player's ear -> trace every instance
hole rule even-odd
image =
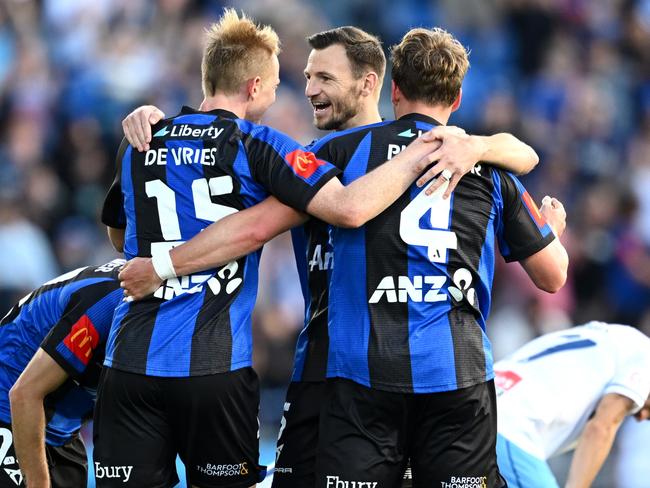
[[[247,95],[248,100],[255,100],[260,92],[261,84],[261,79],[258,75],[257,77],[251,79],[247,81],[246,85]]]
[[[402,96],[401,92],[399,88],[394,81],[395,80],[391,80],[391,102],[395,107],[400,101]]]
[[[458,95],[452,105],[451,110],[453,112],[454,112],[460,107],[462,98],[462,88],[460,88],[459,91]]]
[[[374,92],[377,86],[379,79],[375,72],[368,72],[364,77],[363,81],[362,90],[361,92],[362,96],[371,96]]]

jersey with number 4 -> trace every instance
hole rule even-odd
[[[574,448],[588,420],[605,394],[615,393],[631,399],[635,405],[630,414],[637,413],[650,394],[650,339],[638,330],[628,326],[592,322],[585,325],[544,335],[528,343],[507,358],[495,364],[498,401],[498,432],[522,449],[541,459],[546,459]]]
[[[333,165],[317,158],[288,137],[270,128],[244,121],[224,109],[201,113],[185,106],[181,113],[154,126],[151,149],[140,154],[124,142],[118,154],[116,177],[104,203],[103,222],[112,227],[125,228],[124,252],[127,258],[150,255],[158,250],[168,249],[189,240],[210,224],[226,216],[256,204],[271,195],[302,211],[322,186],[339,172]],[[252,346],[251,314],[256,298],[259,251],[216,269],[168,280],[151,298],[139,302],[123,303],[118,307],[107,346],[106,365],[129,372],[158,376],[180,377],[213,374],[251,366]]]
[[[503,171],[485,165],[477,167],[462,179],[449,200],[441,198],[446,184],[430,197],[414,184],[388,209],[359,229],[331,228],[335,267],[331,273],[329,300],[329,349],[327,377],[344,377],[366,386],[388,391],[426,393],[460,389],[490,380],[493,376],[491,347],[485,332],[486,317],[489,313],[496,245],[507,261],[521,260],[541,250],[554,239],[553,233],[531,198],[515,177]],[[409,114],[397,120],[338,135],[333,134],[319,141],[318,155],[329,154],[331,162],[344,162],[342,180],[346,185],[395,156],[421,133],[439,123],[421,114]]]

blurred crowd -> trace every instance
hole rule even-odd
[[[540,294],[529,285],[519,266],[499,263],[490,328],[497,359],[540,333],[593,319],[625,323],[650,330],[650,0],[329,0],[241,0],[227,3],[276,28],[283,42],[281,84],[277,102],[264,121],[305,143],[323,134],[312,128],[310,108],[303,95],[303,70],[309,50],[304,36],[337,25],[356,25],[378,35],[388,48],[410,27],[442,25],[469,47],[471,67],[463,87],[463,105],[449,122],[479,135],[508,130],[533,146],[541,156],[539,167],[522,180],[538,201],[547,194],[560,198],[567,208],[569,226],[564,238],[571,257],[569,284],[557,295]],[[115,154],[121,138],[121,118],[141,103],[155,104],[172,116],[183,105],[200,105],[200,64],[203,29],[219,15],[226,2],[210,0],[1,0],[0,11],[0,305],[3,310],[24,293],[65,270],[110,259],[114,256],[98,217],[104,194],[112,178]],[[255,319],[256,363],[270,405],[282,404],[283,389],[289,379],[295,337],[302,324],[302,300],[288,237],[267,245],[261,270],[260,295]],[[281,409],[262,408],[262,420],[274,426]],[[386,83],[381,109],[385,118],[393,117]]]

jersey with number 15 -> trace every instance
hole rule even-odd
[[[387,391],[425,393],[454,390],[488,381],[494,377],[490,343],[484,330],[489,311],[497,240],[506,262],[522,260],[541,250],[554,239],[554,235],[530,196],[516,178],[508,173],[486,165],[477,165],[473,171],[462,179],[450,199],[442,199],[443,188],[429,197],[415,184],[388,209],[359,229],[331,228],[335,264],[331,272],[329,296],[329,350],[326,376],[347,378],[366,386]],[[409,114],[400,119],[325,137],[312,147],[317,156],[341,165],[343,183],[348,184],[396,155],[420,133],[440,124],[431,118],[420,114]]]
[[[230,214],[259,203],[271,194],[291,206],[303,211],[320,188],[340,171],[278,131],[242,120],[224,109],[201,113],[185,106],[179,115],[155,125],[150,150],[140,154],[124,141],[118,154],[116,178],[106,198],[102,215],[103,222],[110,227],[125,228],[125,257],[149,256],[157,250],[168,249],[190,239],[210,224]],[[108,340],[105,365],[125,371],[155,376],[180,377],[213,374],[250,366],[252,361],[251,313],[256,299],[259,251],[217,269],[169,280],[148,300],[118,305]]]

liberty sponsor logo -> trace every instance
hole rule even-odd
[[[101,466],[99,462],[95,462],[95,478],[99,479],[110,478],[115,478],[120,479],[123,483],[127,483],[129,481],[133,466]]]
[[[204,139],[209,138],[214,140],[219,137],[224,130],[224,128],[211,127],[193,128],[185,124],[178,124],[164,127],[155,133],[153,137],[164,137],[168,136],[171,138],[200,138]]]
[[[0,465],[9,478],[16,486],[20,486],[23,482],[23,476],[21,470],[19,469],[17,459],[13,456],[7,456],[13,442],[13,435],[10,429],[4,428],[0,428]]]
[[[250,472],[246,461],[238,464],[215,464],[207,463],[203,466],[197,465],[196,470],[203,475],[221,477],[245,476]]]
[[[337,476],[326,476],[327,484],[327,488],[375,488],[378,486],[378,482],[372,481],[352,481],[342,480]]]
[[[452,476],[449,482],[441,482],[441,488],[487,488],[487,476],[469,477],[462,477]]]

